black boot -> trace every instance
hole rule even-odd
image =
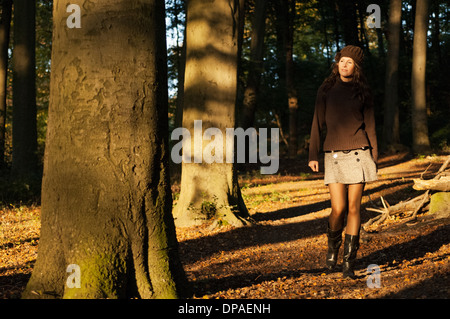
[[[337,262],[338,255],[339,249],[342,243],[342,233],[343,229],[338,230],[334,231],[330,229],[329,224],[327,229],[328,245],[328,249],[326,259],[326,265],[329,270],[332,270],[335,266]]]
[[[359,235],[351,235],[345,234],[344,248],[343,263],[343,278],[349,277],[353,279],[357,278],[356,277],[354,271],[354,264],[356,259],[357,251],[359,247]]]

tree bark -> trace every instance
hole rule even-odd
[[[257,0],[255,3],[255,11],[253,19],[252,26],[250,61],[247,85],[244,92],[244,98],[243,105],[244,109],[243,118],[243,123],[242,127],[246,129],[254,125],[255,112],[257,107],[257,103],[260,84],[260,80],[263,69],[263,61],[265,24],[267,0]]]
[[[328,0],[331,2],[330,4],[332,8],[333,16],[333,22],[334,36],[336,49],[336,53],[340,51],[340,40],[339,21],[338,15],[339,7],[337,1],[338,0]]]
[[[295,1],[290,1],[286,0],[286,6],[287,22],[285,31],[286,35],[285,39],[286,55],[286,86],[288,102],[289,116],[289,158],[296,158],[298,147],[297,131],[298,113],[298,100],[297,91],[295,87],[294,78],[293,42],[294,31],[295,11]]]
[[[185,75],[185,100],[183,112],[183,127],[189,131],[192,142],[191,154],[195,154],[189,163],[184,161],[182,165],[181,188],[180,196],[173,213],[177,226],[190,226],[210,222],[240,226],[247,223],[249,215],[242,198],[237,179],[235,163],[227,163],[224,156],[222,161],[208,163],[202,157],[203,151],[210,141],[202,139],[203,134],[207,128],[216,128],[220,130],[224,141],[222,149],[214,149],[215,153],[222,151],[226,155],[226,128],[235,128],[235,112],[237,80],[239,1],[219,0],[205,2],[201,0],[192,0],[188,2],[186,35],[187,39],[187,55]],[[196,120],[202,120],[202,129],[201,136],[195,136],[194,125]],[[195,143],[200,143],[201,154],[193,152]]]
[[[353,45],[360,46],[360,41],[358,35],[358,21],[356,11],[356,2],[352,1],[337,1],[338,10],[339,14],[339,19],[341,22],[343,29],[343,35],[344,41],[346,45]]]
[[[0,28],[0,169],[4,168],[5,164],[5,137],[6,117],[7,105],[6,101],[7,95],[8,51],[10,39],[10,31],[12,8],[12,0],[2,0],[2,10]]]
[[[69,29],[66,25],[66,1],[55,0],[53,12],[53,35],[51,89],[42,192],[41,233],[38,256],[32,275],[23,294],[23,298],[173,298],[181,296],[185,283],[185,278],[178,254],[174,223],[171,214],[171,197],[169,175],[167,77],[164,0],[109,1],[101,0],[93,2],[71,1],[82,8],[81,28]],[[68,284],[68,265],[76,265],[80,268],[79,288]]]
[[[430,147],[430,143],[428,133],[426,102],[426,68],[427,40],[428,18],[428,0],[417,0],[416,5],[416,9],[414,33],[412,72],[412,78],[411,82],[412,90],[412,124],[413,150],[418,153],[428,151]]]
[[[446,176],[439,179],[424,180],[420,179],[414,179],[414,184],[413,188],[416,190],[429,190],[446,191],[450,191],[450,177]]]
[[[442,53],[440,42],[441,35],[440,34],[441,30],[440,15],[440,3],[438,2],[433,2],[432,5],[434,14],[433,21],[433,31],[431,36],[432,38],[432,49],[434,53],[434,57],[436,58],[438,66],[438,70],[441,70],[443,68]]]
[[[185,76],[186,54],[186,20],[184,20],[183,27],[183,38],[182,47],[177,49],[181,52],[179,52],[176,60],[177,62],[177,72],[178,70],[177,79],[178,80],[177,87],[177,94],[175,116],[175,127],[180,127],[182,124],[182,115],[184,100],[184,84]],[[180,12],[186,12],[184,2],[182,1]],[[178,6],[177,1],[174,1],[175,5]],[[177,29],[178,27],[178,18],[177,20]]]
[[[294,79],[293,43],[293,27],[295,11],[295,1],[283,0],[277,4],[277,37],[279,37],[278,50],[282,51],[278,54],[283,62],[280,63],[282,70],[280,73],[280,78],[283,77],[280,81],[281,86],[284,86],[285,92],[282,97],[286,98],[289,115],[289,131],[288,152],[289,158],[294,158],[297,153],[298,144],[297,137],[297,127],[298,101],[297,92],[295,88]]]
[[[13,70],[13,146],[12,167],[13,175],[17,178],[28,180],[36,173],[37,167],[37,132],[36,115],[35,52],[35,3],[31,4],[28,0],[16,0],[14,3],[14,21],[13,25],[14,29]]]
[[[398,94],[398,70],[399,58],[400,36],[401,12],[401,0],[390,0],[388,34],[388,47],[386,71],[384,105],[384,124],[383,129],[384,145],[395,148],[397,144],[400,144],[399,121]]]

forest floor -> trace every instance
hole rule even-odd
[[[240,299],[276,298],[323,299],[348,298],[352,299],[391,298],[440,298],[449,299],[450,293],[450,219],[437,219],[427,213],[419,214],[416,222],[405,224],[401,218],[389,219],[378,232],[365,233],[361,241],[356,268],[357,280],[343,279],[340,270],[342,248],[336,272],[328,272],[324,266],[324,259],[327,247],[325,231],[330,210],[328,190],[324,185],[321,174],[309,174],[305,160],[281,162],[278,175],[262,176],[255,174],[241,174],[240,182],[244,199],[255,224],[239,228],[226,227],[211,229],[209,225],[177,229],[181,258],[188,278],[192,285],[194,298],[211,299],[221,298]],[[39,242],[40,206],[7,207],[0,212],[0,299],[19,298],[33,269]],[[377,214],[364,209],[375,205],[381,207],[381,196],[392,205],[422,193],[412,188],[412,178],[433,176],[444,162],[445,156],[414,158],[405,153],[381,158],[378,172],[379,180],[367,185],[363,197],[362,222],[366,221]],[[370,288],[367,284],[373,276],[367,269],[369,265],[377,265],[379,269],[379,288]],[[172,191],[178,192],[175,184]]]

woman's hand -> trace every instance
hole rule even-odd
[[[308,165],[312,170],[314,172],[319,172],[319,162],[317,161],[310,161]]]

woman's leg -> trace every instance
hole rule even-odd
[[[329,187],[331,199],[331,203],[332,209],[331,213],[329,217],[329,221],[327,229],[328,245],[328,249],[326,259],[326,265],[328,269],[332,270],[335,266],[337,262],[338,255],[339,249],[342,243],[342,239],[343,223],[347,206],[347,195],[346,186],[342,184],[330,184]]]
[[[359,247],[359,235],[361,222],[360,215],[361,199],[365,184],[353,184],[348,186],[348,212],[346,230],[344,245],[343,262],[343,277],[356,278],[354,271],[354,264],[356,259],[357,251]]]
[[[361,223],[360,214],[361,202],[363,191],[365,186],[364,182],[360,184],[354,184],[348,185],[348,212],[346,229],[346,233],[350,235],[359,235],[360,227]]]
[[[347,185],[338,183],[328,184],[330,194],[331,202],[331,209],[332,207],[331,213],[329,217],[329,226],[331,230],[338,230],[343,228],[343,226],[346,210],[347,212]]]

